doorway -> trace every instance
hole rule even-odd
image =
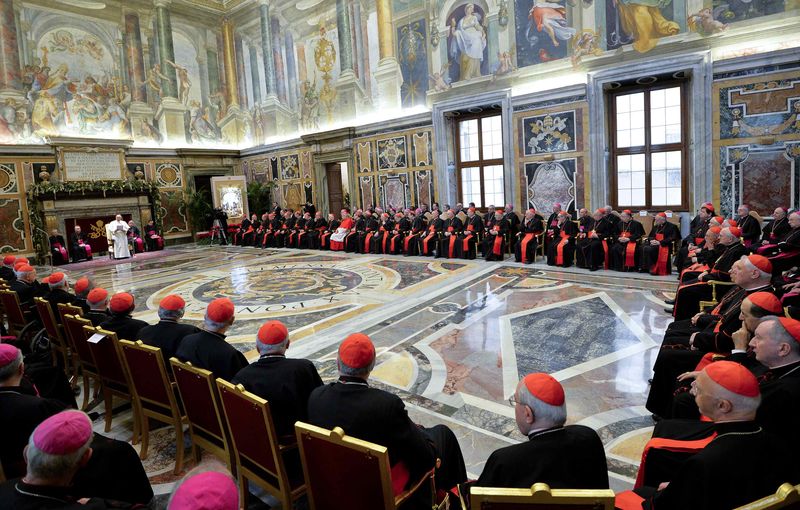
[[[334,162],[330,163],[326,163],[325,167],[328,196],[329,213],[338,214],[344,207],[344,191],[347,187],[346,180],[348,175],[346,162]]]

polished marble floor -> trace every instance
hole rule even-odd
[[[674,278],[609,272],[590,273],[579,269],[555,270],[541,263],[525,266],[511,262],[502,263],[290,250],[257,250],[252,248],[191,246],[166,250],[160,255],[123,262],[65,267],[73,280],[87,273],[108,290],[133,292],[137,299],[136,317],[155,323],[157,304],[164,295],[178,292],[189,304],[185,320],[200,323],[207,301],[225,295],[237,303],[237,318],[228,340],[251,359],[255,357],[254,334],[264,319],[284,320],[291,332],[290,356],[313,359],[325,381],[335,378],[335,356],[338,343],[351,332],[363,331],[374,340],[379,354],[372,383],[402,396],[414,421],[424,424],[446,423],[457,432],[471,475],[478,476],[489,453],[498,448],[525,439],[518,433],[508,400],[521,376],[532,371],[548,371],[563,383],[567,394],[569,422],[589,425],[599,432],[606,447],[612,488],[620,489],[632,487],[641,451],[652,430],[652,421],[644,406],[656,348],[671,317],[664,313],[664,293],[674,291]],[[159,493],[168,492],[176,478],[171,475],[174,436],[167,429],[155,433],[153,452],[145,462]],[[124,413],[114,419],[114,433],[129,439],[130,415]]]

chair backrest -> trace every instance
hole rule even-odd
[[[74,316],[83,317],[83,310],[81,307],[77,306],[67,303],[59,303],[57,306],[61,321],[62,326],[64,323],[64,317],[69,314]]]
[[[9,290],[0,290],[0,303],[1,301],[10,326],[15,327],[23,327],[26,325],[27,321],[21,307],[18,295],[15,291]]]
[[[89,320],[72,315],[65,315],[63,324],[66,335],[75,351],[79,361],[84,368],[88,368],[93,372],[95,371],[93,358],[87,340],[89,336],[86,328],[92,329],[92,324]]]
[[[462,211],[458,211],[460,212],[456,214],[456,217],[463,223],[465,223],[466,222],[468,218],[466,214]]]
[[[800,508],[800,485],[794,486],[789,483],[783,483],[777,490],[775,494],[772,494],[749,504],[739,507],[734,510],[760,510],[795,509]]]
[[[361,508],[375,510],[396,508],[391,483],[388,448],[347,436],[341,428],[330,430],[297,421],[295,426],[307,488],[308,499],[312,510],[335,510],[345,508]],[[347,486],[346,492],[340,489]]]
[[[615,510],[615,493],[609,489],[600,490],[570,489],[551,489],[546,483],[536,483],[529,489],[494,488],[472,487],[470,491],[471,510],[551,510],[555,509],[574,510]]]
[[[268,402],[254,394],[247,392],[241,384],[237,386],[218,378],[216,382],[222,407],[232,442],[232,448],[237,458],[237,467],[242,466],[252,471],[251,464],[278,480],[277,490],[289,490],[288,480],[279,450],[279,444]]]
[[[218,405],[218,397],[213,375],[210,371],[194,367],[189,364],[181,362],[173,357],[170,361],[173,371],[174,378],[178,388],[190,426],[194,429],[199,429],[204,433],[225,444],[225,434],[222,422],[223,418]]]
[[[749,211],[749,216],[750,216],[756,220],[757,220],[759,226],[760,228],[763,224],[763,219],[759,213],[754,210]]]
[[[87,342],[98,374],[104,382],[111,382],[124,388],[128,386],[128,380],[125,372],[118,345],[119,343],[116,333],[99,328],[94,328],[90,326],[85,326],[84,330],[87,337]],[[104,335],[104,338],[97,342],[88,341],[94,333]]]
[[[44,328],[51,342],[57,342],[61,345],[63,345],[63,341],[60,329],[56,320],[49,302],[40,297],[35,297],[34,302],[37,312]]]
[[[119,347],[130,378],[135,395],[142,403],[144,408],[150,408],[154,405],[162,409],[155,409],[165,415],[172,415],[174,410],[178,409],[177,402],[166,372],[161,349],[146,345],[140,340],[136,342],[125,340],[119,340]]]

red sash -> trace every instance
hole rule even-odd
[[[564,248],[569,241],[569,236],[566,232],[562,231],[560,233],[561,240],[557,243],[556,248],[556,266],[563,266],[564,262],[563,256],[563,252]]]
[[[624,267],[635,267],[635,257],[636,243],[629,240],[626,244],[625,252],[626,254],[625,260]]]
[[[524,264],[527,260],[527,246],[530,241],[536,236],[532,233],[528,233],[524,235],[521,241],[521,259]]]
[[[705,238],[694,238],[695,243],[693,243],[697,246],[699,246],[703,243],[704,239]]]
[[[656,263],[651,266],[650,270],[651,274],[654,270],[656,275],[668,275],[668,270],[667,263],[669,255],[669,246],[664,246],[659,246],[658,257]],[[656,241],[663,241],[664,237],[664,233],[657,233],[655,237]]]
[[[85,250],[86,253],[89,258],[90,256],[91,258],[92,254],[91,248],[89,244],[83,244],[79,243],[79,246],[82,246]]]
[[[68,256],[66,249],[59,243],[54,243],[53,248],[57,250],[65,261],[69,261]]]
[[[777,247],[777,244],[768,244],[760,247],[756,249],[756,253],[762,255],[766,255],[766,253],[772,250]]]
[[[607,240],[603,240],[601,243],[604,253],[604,267],[606,270],[609,269],[609,255],[608,244]]]
[[[390,243],[390,252],[393,253],[395,252],[395,243],[396,239],[400,237],[400,235],[399,233],[393,236],[392,237]]]
[[[716,432],[706,438],[687,441],[662,438],[652,438],[646,445],[642,454],[640,465],[634,488],[638,488],[642,486],[644,481],[645,475],[646,458],[652,448],[663,449],[669,451],[690,453],[700,451],[711,442],[717,435]]]
[[[387,233],[385,228],[381,226],[381,231],[383,232],[382,237],[382,252],[386,254],[386,245],[388,237],[388,233]]]
[[[252,226],[249,226],[247,230],[244,235],[246,235],[253,232],[254,230]]]
[[[138,238],[138,237],[133,239],[137,251],[142,252],[144,251],[144,246],[142,238]]]
[[[373,234],[372,232],[368,232],[365,238],[364,245],[364,253],[369,253],[370,251],[370,243],[372,236],[373,238]]]
[[[414,235],[410,233],[405,238],[403,244],[404,253],[408,254],[409,252],[409,243],[414,237]]]
[[[327,239],[329,238],[331,234],[329,233],[322,233],[320,239],[320,243],[321,247],[325,247]]]
[[[262,238],[262,245],[265,245],[267,241],[267,239],[272,233],[271,231],[267,231]]]
[[[454,247],[457,240],[457,239],[454,233],[454,228],[452,227],[448,227],[448,232],[452,233],[451,234],[449,238],[449,242],[448,257],[453,259],[454,255]]]
[[[493,226],[493,230],[498,233],[495,237],[493,244],[493,254],[498,256],[502,256],[502,244],[503,240],[502,235],[499,234],[500,229],[499,226]]]
[[[427,255],[428,253],[428,242],[434,237],[435,233],[435,228],[436,227],[433,226],[429,227],[430,234],[426,236],[423,240],[423,255]]]
[[[631,490],[629,490],[616,494],[614,506],[618,510],[641,510],[643,506],[644,498],[643,498]]]

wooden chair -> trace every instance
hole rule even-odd
[[[210,371],[194,367],[189,363],[184,363],[173,357],[169,360],[173,370],[173,374],[188,421],[190,435],[192,439],[194,457],[199,463],[201,456],[201,449],[207,451],[225,463],[231,471],[235,473],[228,434],[220,408],[218,391],[215,384],[215,378]]]
[[[793,486],[789,483],[784,483],[777,489],[776,493],[765,497],[746,505],[739,507],[734,510],[760,510],[795,509],[800,508],[800,485]]]
[[[132,392],[138,408],[141,422],[140,427],[142,438],[140,456],[142,460],[147,459],[149,443],[149,422],[151,418],[173,426],[176,434],[176,461],[174,471],[176,475],[182,471],[184,458],[184,442],[183,425],[187,420],[182,411],[176,397],[176,386],[170,380],[167,374],[161,350],[158,348],[146,345],[140,340],[135,342],[120,340],[119,345],[126,370],[130,377]]]
[[[735,283],[731,282],[716,280],[711,280],[707,282],[711,286],[712,292],[712,296],[710,301],[702,300],[699,303],[699,311],[702,312],[709,308],[713,308],[718,304],[719,300],[722,296],[718,296],[718,287],[731,287],[736,285]]]
[[[615,510],[615,493],[609,489],[601,490],[551,489],[546,483],[536,483],[529,489],[494,488],[472,487],[470,493],[471,510],[512,510],[516,509],[537,510],[571,509],[578,510]]]
[[[249,481],[255,482],[281,502],[281,508],[292,508],[292,503],[307,491],[299,464],[295,464],[293,471],[285,460],[289,456],[298,457],[297,444],[280,445],[276,434],[270,409],[267,401],[245,390],[242,384],[235,386],[225,380],[217,379],[217,385],[224,414],[230,435],[235,461],[240,493],[240,505],[247,509],[248,485]]]
[[[0,298],[7,321],[9,334],[17,337],[17,341],[21,342],[29,336],[34,335],[40,328],[31,313],[27,313],[23,310],[18,296],[16,292],[11,290],[0,290]]]
[[[83,310],[81,307],[66,303],[59,303],[57,306],[60,319],[60,323],[63,327],[64,322],[64,318],[67,314],[79,317],[83,317]]]
[[[64,318],[63,324],[65,332],[65,335],[70,342],[71,348],[83,380],[84,396],[81,409],[85,412],[89,404],[90,382],[94,380],[94,397],[98,394],[101,384],[101,380],[96,367],[87,341],[89,337],[86,328],[92,329],[93,325],[88,319],[68,314]]]
[[[346,508],[378,510],[395,510],[414,493],[426,485],[430,486],[431,508],[438,508],[434,503],[434,469],[427,473],[407,491],[395,496],[392,487],[388,450],[382,446],[347,436],[341,428],[336,427],[332,431],[297,421],[295,425],[307,487],[310,510],[336,510]]]
[[[63,366],[72,379],[75,375],[73,368],[72,357],[62,333],[61,326],[57,323],[49,302],[40,297],[34,297],[34,303],[40,320],[45,330],[51,346],[51,351],[53,355],[53,361],[55,366]]]
[[[116,333],[104,330],[98,327],[84,326],[88,346],[102,386],[105,409],[105,433],[110,431],[113,418],[113,400],[114,396],[131,402],[134,416],[134,426],[132,442],[137,443],[139,439],[139,427],[140,421],[138,408],[132,394],[129,377],[126,372],[119,347],[119,342]],[[91,337],[96,334],[103,335],[99,341],[93,341]]]

